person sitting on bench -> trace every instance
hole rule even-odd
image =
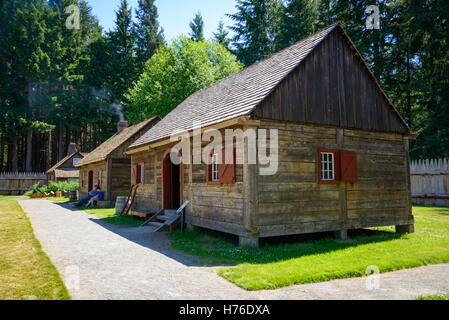
[[[94,206],[94,203],[98,201],[102,201],[104,198],[104,194],[100,187],[98,187],[96,188],[97,194],[90,199],[87,204],[87,207],[92,206]]]
[[[81,206],[89,202],[90,199],[96,196],[97,196],[98,192],[97,187],[98,189],[98,185],[95,185],[94,189],[89,192],[88,195],[77,203],[75,203],[75,206]]]

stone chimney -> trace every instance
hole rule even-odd
[[[76,143],[72,143],[74,142],[70,143],[68,146],[67,155],[70,155],[76,152],[77,152],[77,147]]]
[[[118,122],[118,132],[122,132],[123,130],[128,128],[128,122],[126,121],[122,121]]]

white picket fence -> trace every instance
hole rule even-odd
[[[449,205],[449,159],[429,159],[425,160],[411,161],[411,178],[412,196],[415,203]]]
[[[45,173],[37,172],[32,172],[28,173],[24,172],[0,172],[0,194],[19,194],[23,193],[27,191],[35,184],[39,182],[46,185],[47,179]]]

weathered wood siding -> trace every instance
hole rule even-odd
[[[236,184],[216,186],[207,184],[207,169],[205,164],[195,165],[191,165],[183,164],[183,201],[190,200],[191,202],[186,210],[186,215],[187,223],[202,227],[237,234],[243,234],[243,210],[245,194],[243,184],[243,165],[236,165]],[[165,152],[173,146],[168,146],[154,151],[132,156],[132,165],[144,162],[145,176],[144,184],[138,189],[134,209],[138,211],[147,212],[153,212],[157,211],[163,207],[162,162]],[[193,146],[192,148],[192,158],[193,156]]]
[[[134,209],[143,212],[156,212],[162,208],[162,189],[161,166],[160,162],[163,155],[163,150],[143,153],[131,156],[131,165],[142,163],[144,163],[144,183],[138,188],[135,201]],[[130,177],[131,179],[131,172]]]
[[[360,131],[300,124],[263,119],[261,129],[279,129],[279,171],[273,176],[257,176],[257,198],[256,219],[261,237],[336,230],[385,225],[407,224],[411,217],[410,194],[407,178],[408,160],[404,139],[400,134],[375,133]],[[328,148],[357,152],[358,160],[358,183],[343,182],[339,185],[326,185],[318,184],[318,148]]]
[[[111,199],[109,200],[115,201],[118,196],[128,196],[129,192],[131,188],[131,159],[112,159],[110,184],[111,194]]]
[[[93,186],[98,185],[98,173],[101,169],[102,173],[102,181],[103,179],[102,187],[103,192],[104,190],[105,197],[108,193],[109,189],[107,182],[108,180],[107,161],[100,162],[84,166],[80,168],[79,184],[80,186],[79,190],[80,198],[86,197],[89,191],[88,188],[88,176],[89,171],[93,171]],[[85,172],[84,188],[82,185],[82,176]],[[110,199],[105,199],[108,200]]]
[[[267,99],[262,102],[254,112],[257,117],[333,126],[337,127],[387,132],[407,133],[408,131],[398,115],[388,103],[368,71],[361,62],[360,57],[355,56],[354,52],[346,42],[346,38],[341,35],[339,28],[336,28],[287,78],[280,83]]]

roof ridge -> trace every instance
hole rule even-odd
[[[246,72],[255,68],[260,64],[266,62],[274,57],[279,55],[305,41],[328,29],[330,30],[326,33],[329,34],[336,26],[340,25],[341,27],[341,22],[337,22],[333,24],[323,28],[304,38],[275,53],[244,68],[238,72],[228,76],[213,83],[208,86],[201,89],[193,93],[185,99],[178,105],[166,115],[168,116],[172,113],[184,102],[202,93],[207,90],[224,82],[234,77],[238,77],[240,75],[244,72]],[[305,57],[294,67],[294,68],[303,61]]]
[[[109,138],[99,145],[86,156],[83,159],[77,166],[77,167],[85,165],[89,162],[98,160],[106,157],[112,153],[124,143],[125,143],[131,139],[147,125],[157,119],[161,117],[157,116],[153,116],[141,122],[131,126],[119,132],[117,132]],[[108,148],[104,148],[110,144],[113,145]],[[120,139],[116,142],[114,140],[116,139]],[[89,155],[90,156],[94,159],[90,159]]]

